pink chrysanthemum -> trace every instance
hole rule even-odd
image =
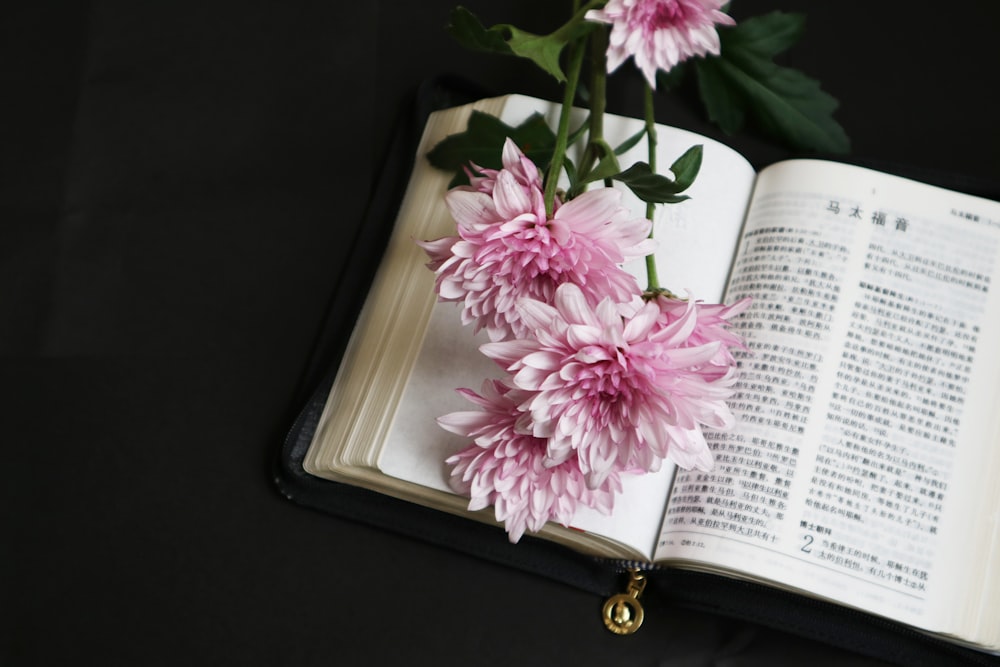
[[[729,329],[732,320],[746,310],[751,305],[751,299],[747,297],[731,305],[721,304],[708,304],[690,299],[670,298],[661,294],[656,297],[656,302],[660,310],[660,320],[657,326],[664,327],[686,318],[691,328],[690,333],[686,335],[685,347],[692,347],[719,342],[718,352],[715,358],[708,361],[700,370],[703,376],[720,378],[728,374],[736,363],[730,350],[745,348],[743,338]],[[693,317],[688,314],[692,310],[696,311]]]
[[[546,216],[540,179],[532,162],[508,139],[503,152],[504,170],[488,171],[470,186],[451,189],[445,199],[458,228],[458,236],[421,243],[431,260],[428,265],[437,273],[436,288],[441,301],[462,302],[462,323],[475,325],[476,331],[485,328],[493,341],[528,335],[515,304],[524,297],[550,303],[558,286],[569,281],[578,284],[589,302],[595,305],[606,296],[618,301],[627,301],[640,291],[635,278],[620,266],[626,260],[647,255],[654,247],[648,236],[650,221],[633,217],[621,204],[621,192],[611,188],[597,188],[559,205],[551,219]]]
[[[611,24],[607,57],[607,68],[611,73],[631,55],[651,86],[655,88],[656,70],[668,71],[689,57],[720,53],[720,43],[716,28],[716,24],[733,25],[735,21],[719,9],[725,4],[724,0],[610,0],[603,8],[587,12],[586,19]]]
[[[528,394],[519,409],[529,413],[533,436],[548,440],[546,465],[556,465],[575,458],[592,489],[600,486],[614,470],[656,471],[665,457],[685,468],[711,469],[713,459],[700,427],[727,428],[735,420],[724,400],[731,396],[736,374],[733,364],[722,370],[717,365],[726,358],[721,349],[730,341],[718,336],[717,321],[698,327],[699,307],[691,303],[682,313],[670,306],[664,313],[657,298],[637,306],[622,306],[607,298],[593,308],[577,286],[566,283],[557,289],[553,305],[526,299],[520,305],[522,320],[534,333],[530,338],[484,344],[481,351],[512,373],[511,383]],[[721,313],[708,311],[714,319]]]
[[[518,409],[520,392],[495,379],[484,382],[481,395],[469,390],[459,391],[482,409],[478,411],[456,412],[439,418],[439,423],[448,430],[474,439],[474,443],[446,460],[453,466],[452,477],[456,490],[471,497],[469,510],[478,510],[493,505],[496,520],[504,523],[511,542],[517,543],[525,531],[536,532],[550,519],[568,526],[579,508],[584,505],[610,515],[616,493],[621,491],[619,476],[613,470],[598,488],[588,488],[577,461],[569,459],[557,465],[546,466],[546,441],[532,436],[527,415]]]
[[[507,138],[502,149],[501,158],[503,169],[511,174],[516,182],[524,188],[541,191],[543,186],[541,175],[536,166],[518,147],[511,139]],[[473,163],[471,168],[464,169],[470,181],[470,186],[465,187],[461,186],[457,189],[467,189],[492,195],[496,187],[497,178],[501,170],[490,169],[481,167]],[[556,209],[561,202],[557,199],[555,203]]]

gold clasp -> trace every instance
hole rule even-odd
[[[643,622],[644,612],[639,599],[646,585],[646,578],[638,569],[630,568],[628,585],[625,593],[616,594],[606,601],[603,608],[603,618],[605,626],[613,633],[621,635],[627,635],[635,633]]]

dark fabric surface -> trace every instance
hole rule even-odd
[[[0,486],[0,665],[321,664],[623,664],[737,667],[760,665],[879,665],[871,659],[750,623],[685,610],[650,595],[644,630],[625,640],[603,631],[598,616],[602,601],[584,591],[364,525],[301,508],[280,496],[271,479],[272,460],[308,389],[307,363],[345,264],[389,145],[390,128],[421,81],[446,72],[470,77],[491,90],[553,96],[553,82],[517,61],[466,53],[442,33],[451,2],[95,2],[12,3],[0,21],[0,349],[3,384],[4,481]],[[855,158],[968,177],[967,187],[984,191],[1000,183],[1000,138],[995,123],[997,7],[986,2],[930,13],[901,2],[773,3],[746,0],[733,6],[737,19],[775,8],[808,12],[807,37],[784,60],[816,77],[843,102],[837,116],[852,138]],[[539,32],[552,25],[557,3],[465,3],[488,23],[508,21]],[[721,136],[679,100],[659,107],[661,121]],[[724,138],[759,165],[787,155],[784,151],[748,136]],[[638,78],[613,83],[610,111],[635,112]]]

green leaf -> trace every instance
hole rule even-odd
[[[539,35],[524,31],[510,24],[497,24],[486,29],[475,15],[463,7],[459,6],[453,9],[447,31],[462,45],[473,50],[506,55],[515,55],[529,59],[560,82],[567,80],[558,61],[566,45],[590,32],[597,25],[583,20],[584,10],[580,11],[565,24],[551,34]]]
[[[600,180],[615,178],[620,172],[620,166],[614,153],[612,152],[604,155],[586,177],[586,182],[588,183]]]
[[[658,70],[656,73],[656,88],[658,92],[669,92],[680,87],[687,78],[687,72],[690,61],[684,61],[676,65],[668,71]]]
[[[438,143],[428,152],[427,157],[432,165],[441,169],[457,172],[452,185],[468,183],[463,168],[473,162],[482,168],[502,169],[502,149],[506,138],[511,138],[543,174],[551,160],[555,144],[555,136],[542,114],[535,113],[516,127],[509,126],[492,115],[473,110],[465,131],[450,135]]]
[[[702,162],[703,154],[703,149],[702,145],[695,145],[689,149],[671,165],[671,171],[675,177],[675,183],[678,188],[677,192],[682,192],[691,186],[699,173]]]
[[[509,34],[507,42],[511,49],[516,55],[530,59],[560,82],[566,81],[566,77],[559,63],[560,54],[569,41],[556,34],[541,36],[526,32],[508,24],[503,26],[497,26],[507,30]]]
[[[677,203],[690,199],[685,195],[678,195],[688,186],[675,182],[660,174],[653,173],[647,163],[639,162],[623,172],[617,174],[613,178],[620,181],[630,188],[635,195],[642,201],[655,204],[666,203]]]
[[[620,144],[614,151],[616,155],[622,155],[637,144],[646,134],[646,129],[644,126],[643,128]]]
[[[736,42],[748,50],[763,56],[772,56],[785,52],[801,39],[804,33],[806,16],[803,14],[774,11],[761,16],[750,18],[731,28],[723,28],[720,36],[731,43]]]
[[[639,162],[623,172],[609,177],[623,182],[645,203],[676,203],[690,199],[685,195],[679,195],[693,185],[702,164],[703,148],[700,144],[690,148],[675,161],[670,168],[675,180],[653,172],[647,163]]]
[[[767,134],[797,150],[809,150],[842,153],[849,151],[849,141],[845,132],[831,115],[838,105],[837,100],[820,89],[819,83],[796,70],[776,65],[772,58],[787,49],[799,39],[805,26],[803,15],[773,12],[762,16],[745,20],[735,27],[720,29],[721,53],[717,56],[695,61],[699,90],[710,119],[730,134],[742,128],[748,118]]]
[[[458,6],[453,9],[447,31],[462,45],[470,50],[509,55],[514,53],[507,43],[502,30],[484,28],[478,18],[462,6]]]

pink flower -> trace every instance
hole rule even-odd
[[[454,188],[446,196],[446,203],[457,225],[458,235],[421,243],[430,258],[429,267],[436,272],[436,289],[440,300],[462,303],[462,323],[475,325],[476,331],[485,328],[493,341],[528,335],[516,305],[524,297],[550,303],[558,286],[569,281],[578,284],[587,300],[595,305],[605,297],[624,302],[640,292],[636,279],[620,266],[624,261],[650,253],[654,243],[647,238],[651,223],[643,218],[633,218],[621,204],[621,193],[609,187],[588,191],[557,207],[551,219],[546,216],[540,179],[533,163],[508,139],[503,152],[504,170],[483,170],[470,186]]]
[[[541,192],[543,185],[541,176],[535,164],[523,154],[514,142],[508,138],[503,146],[501,159],[505,169],[513,176],[516,182],[526,189],[537,190]],[[468,189],[492,195],[496,186],[496,180],[501,170],[483,168],[473,164],[473,169],[465,169],[466,173],[469,177],[470,185],[462,189]],[[561,203],[557,199],[556,208]]]
[[[586,19],[611,24],[607,60],[608,72],[613,72],[631,55],[651,86],[655,88],[656,70],[668,71],[682,61],[694,56],[720,53],[720,43],[715,24],[732,25],[736,22],[719,9],[725,4],[724,0],[609,0],[604,8],[587,12]]]
[[[745,347],[742,337],[728,329],[732,319],[741,314],[750,306],[751,301],[749,297],[730,305],[720,304],[708,304],[690,299],[670,298],[661,294],[655,298],[661,312],[658,326],[665,327],[677,321],[685,319],[691,328],[690,332],[686,337],[685,347],[699,346],[717,341],[721,343],[716,357],[708,362],[700,371],[705,376],[714,375],[721,377],[727,374],[736,362],[730,350],[736,348],[741,349]],[[691,310],[697,311],[691,316]]]
[[[496,519],[504,524],[511,542],[517,543],[525,531],[536,532],[550,519],[568,526],[580,506],[588,506],[610,515],[616,493],[622,491],[618,475],[613,470],[598,488],[588,488],[576,459],[569,459],[557,465],[546,466],[546,441],[531,434],[527,415],[518,409],[520,392],[494,379],[484,382],[481,396],[470,390],[459,390],[483,410],[452,413],[439,418],[439,423],[448,430],[474,439],[474,443],[446,460],[453,466],[452,477],[456,490],[472,497],[468,508],[474,511],[493,505]]]
[[[606,298],[593,308],[578,286],[566,283],[558,288],[552,305],[525,298],[520,304],[521,318],[534,337],[482,345],[481,351],[512,373],[511,385],[527,393],[519,408],[529,414],[532,435],[547,441],[545,465],[554,466],[576,458],[590,488],[599,488],[614,471],[655,471],[666,457],[685,468],[710,469],[714,462],[700,427],[727,428],[735,421],[725,401],[731,395],[737,372],[723,348],[733,342],[719,321],[740,308],[735,305],[730,311],[689,304],[682,312],[671,302],[662,310],[661,299],[625,306]],[[699,327],[699,310],[705,310],[707,320]]]

